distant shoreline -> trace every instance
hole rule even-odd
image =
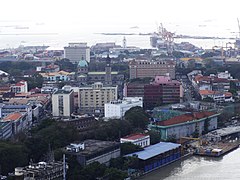
[[[223,37],[219,37],[203,36],[198,36],[182,35],[178,35],[174,36],[174,38],[179,39],[224,39],[235,40],[236,38]],[[93,34],[108,35],[133,35],[137,36],[135,35],[146,36],[150,36],[154,33],[95,33]]]

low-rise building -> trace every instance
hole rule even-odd
[[[143,134],[139,133],[135,133],[137,134],[132,134],[124,137],[120,139],[120,142],[123,143],[127,143],[129,142],[142,147],[145,147],[150,145],[150,136],[148,135]]]
[[[0,104],[0,118],[3,118],[9,115],[10,114],[17,112],[19,112],[23,114],[26,114],[26,118],[28,123],[28,126],[31,126],[32,122],[32,108],[30,104],[24,104],[26,105],[19,104],[21,105],[15,104]]]
[[[117,142],[106,141],[94,140],[85,140],[84,142],[80,143],[73,144],[65,148],[64,151],[67,155],[68,156],[75,156],[79,164],[83,166],[88,165],[94,162],[98,162],[102,164],[109,164],[110,159],[119,157],[120,155],[120,144]]]
[[[43,77],[44,81],[70,81],[70,79],[73,79],[75,74],[76,73],[71,73],[64,71],[60,71],[56,72],[42,73],[38,73]]]
[[[215,102],[234,102],[234,100],[232,94],[233,93],[227,92],[212,91],[210,90],[200,90],[199,93],[201,97],[202,100],[205,100],[203,99],[210,97],[208,98],[213,98],[211,99]]]
[[[142,97],[124,97],[123,100],[110,101],[110,102],[105,104],[104,109],[105,118],[121,118],[126,114],[124,113],[130,109],[130,108],[138,106],[143,107],[143,101]]]
[[[48,163],[44,162],[37,162],[39,163],[34,163],[24,167],[16,167],[14,173],[14,174],[9,175],[16,179],[33,180],[45,180],[45,179],[49,180],[58,179],[62,179],[63,177],[63,162],[52,162]]]
[[[217,129],[217,125],[218,119],[219,114],[212,112],[195,112],[193,113],[189,113],[181,115],[165,120],[153,123],[149,125],[150,129],[151,129],[158,132],[162,139],[166,140],[172,138],[180,139],[182,137],[190,136],[194,134],[195,133],[200,135],[204,133],[206,133],[212,130]]]
[[[146,147],[145,147],[143,151],[141,151],[126,155],[127,156],[133,156],[138,158],[139,160],[138,167],[137,167],[141,172],[146,173],[150,172],[156,169],[175,161],[181,158],[181,145],[179,144],[168,142],[162,142]]]
[[[27,93],[28,91],[28,86],[27,81],[22,80],[22,81],[19,82],[15,84],[11,85],[11,86],[10,89],[11,87],[11,92],[18,93]]]
[[[29,126],[27,119],[27,115],[25,112],[24,114],[19,112],[16,112],[12,113],[1,119],[0,122],[10,122],[11,124],[12,130],[12,134],[14,135],[24,130],[25,128],[26,130]]]
[[[13,133],[12,130],[12,123],[10,122],[4,122],[0,120],[0,139],[7,139],[11,137]]]

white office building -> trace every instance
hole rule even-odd
[[[150,136],[148,135],[143,134],[139,133],[135,134],[132,134],[124,137],[120,139],[120,142],[123,143],[132,143],[139,146],[144,147],[149,146],[150,144]]]
[[[69,46],[65,47],[64,48],[64,58],[70,59],[69,60],[73,63],[77,63],[82,59],[87,60],[85,61],[90,62],[90,47],[87,46],[87,43],[69,43]]]
[[[74,108],[73,96],[73,92],[72,90],[70,91],[59,90],[55,92],[54,92],[52,96],[52,112],[54,117],[70,117],[73,112]]]
[[[113,101],[110,102],[105,104],[104,108],[105,118],[111,119],[116,118],[121,118],[126,114],[124,113],[130,109],[130,108],[138,106],[143,107],[143,101],[142,97],[124,97],[123,100],[119,100]]]

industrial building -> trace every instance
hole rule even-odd
[[[130,108],[138,106],[141,107],[143,107],[143,101],[142,97],[124,97],[123,100],[110,101],[110,102],[105,104],[104,109],[105,118],[115,118],[119,119],[123,117],[126,114],[124,113],[130,109]]]
[[[54,92],[52,96],[52,113],[54,117],[70,117],[73,112],[74,108],[73,95],[73,90],[69,91],[61,90],[57,90],[59,91]]]
[[[90,164],[94,162],[98,162],[102,164],[109,164],[110,159],[119,157],[120,155],[120,143],[116,142],[107,141],[93,140],[85,140],[84,142],[71,144],[65,148],[64,147],[64,152],[69,156],[75,156],[79,164],[83,166]]]
[[[141,151],[126,155],[127,156],[133,156],[138,158],[139,159],[138,170],[139,170],[143,173],[147,173],[156,169],[163,166],[175,161],[181,158],[181,145],[179,144],[168,142],[161,142],[147,147],[142,151]]]
[[[219,114],[212,112],[195,112],[191,113],[188,113],[177,116],[172,117],[172,118],[157,122],[151,123],[153,124],[149,125],[150,129],[151,129],[158,132],[162,139],[166,140],[170,138],[174,138],[179,139],[182,137],[190,136],[194,133],[197,133],[201,135],[203,132],[207,132],[212,130],[217,129],[217,125],[218,119]]]

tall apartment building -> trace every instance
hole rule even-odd
[[[172,61],[159,61],[141,60],[132,60],[134,61],[130,61],[129,65],[130,75],[130,79],[149,77],[155,78],[153,77],[163,75],[165,75],[169,74],[169,76],[173,79],[175,79],[175,63]]]
[[[73,112],[74,108],[73,94],[74,96],[73,90],[69,91],[61,90],[57,90],[59,91],[54,92],[52,96],[52,112],[54,117],[70,117]]]
[[[64,48],[64,58],[66,58],[70,60],[71,62],[76,64],[77,63],[83,58],[84,59],[88,62],[90,62],[90,49],[87,45],[87,43],[69,43],[69,46],[65,47]]]
[[[96,113],[103,114],[104,112],[104,104],[109,102],[113,100],[117,100],[118,96],[117,89],[119,88],[116,86],[105,86],[102,84],[104,83],[98,82],[90,86],[86,86],[82,87],[79,88],[79,107],[81,108],[78,110],[82,113],[91,113],[89,114]]]

